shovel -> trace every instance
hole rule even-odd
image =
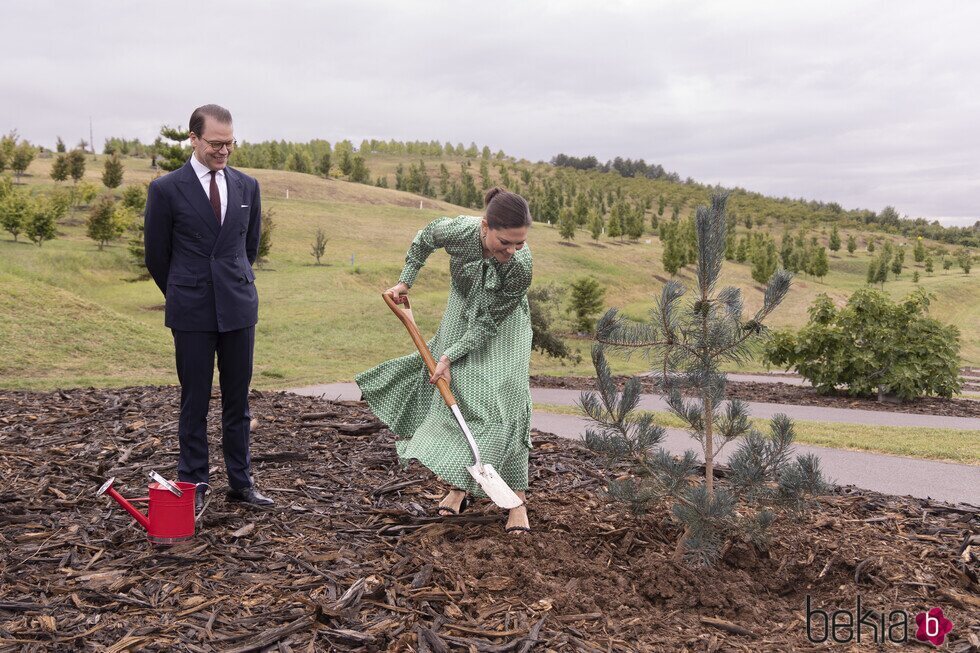
[[[491,500],[497,505],[506,509],[512,509],[520,506],[524,503],[505,482],[491,465],[482,463],[476,442],[462,415],[455,398],[445,378],[440,378],[436,385],[443,399],[452,412],[465,436],[474,458],[474,465],[467,467],[467,470]],[[436,364],[414,321],[408,297],[403,295],[396,301],[388,293],[383,293],[384,301],[405,326],[431,374],[435,372]],[[404,304],[404,309],[399,308],[397,304]]]

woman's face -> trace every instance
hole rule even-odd
[[[482,226],[483,240],[483,246],[486,254],[493,256],[499,263],[507,263],[514,256],[515,252],[525,247],[529,227],[524,226],[515,228],[490,229],[485,219]]]

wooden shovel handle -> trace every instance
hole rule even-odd
[[[433,357],[413,320],[403,309],[399,308],[399,304],[404,304],[406,309],[411,309],[408,297],[403,295],[397,302],[386,292],[381,294],[385,302],[405,326],[431,374],[435,374],[436,363]],[[445,378],[439,378],[436,385],[447,406],[454,406],[457,402]]]

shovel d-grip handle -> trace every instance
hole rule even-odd
[[[399,304],[404,304],[406,310],[411,308],[407,295],[402,295],[397,302],[392,296],[386,292],[381,295],[388,306],[405,326],[431,374],[435,374],[436,363],[416,325],[408,313],[399,307]],[[457,402],[449,387],[448,381],[441,377],[435,384],[447,406],[453,407]]]

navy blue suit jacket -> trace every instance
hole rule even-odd
[[[255,325],[258,318],[258,300],[252,267],[256,259],[261,225],[260,191],[257,180],[231,168],[225,168],[228,195],[225,221],[219,226],[208,198],[189,161],[181,168],[155,180],[149,186],[144,225],[145,262],[149,273],[166,297],[165,324],[172,329],[184,331],[231,331]]]

